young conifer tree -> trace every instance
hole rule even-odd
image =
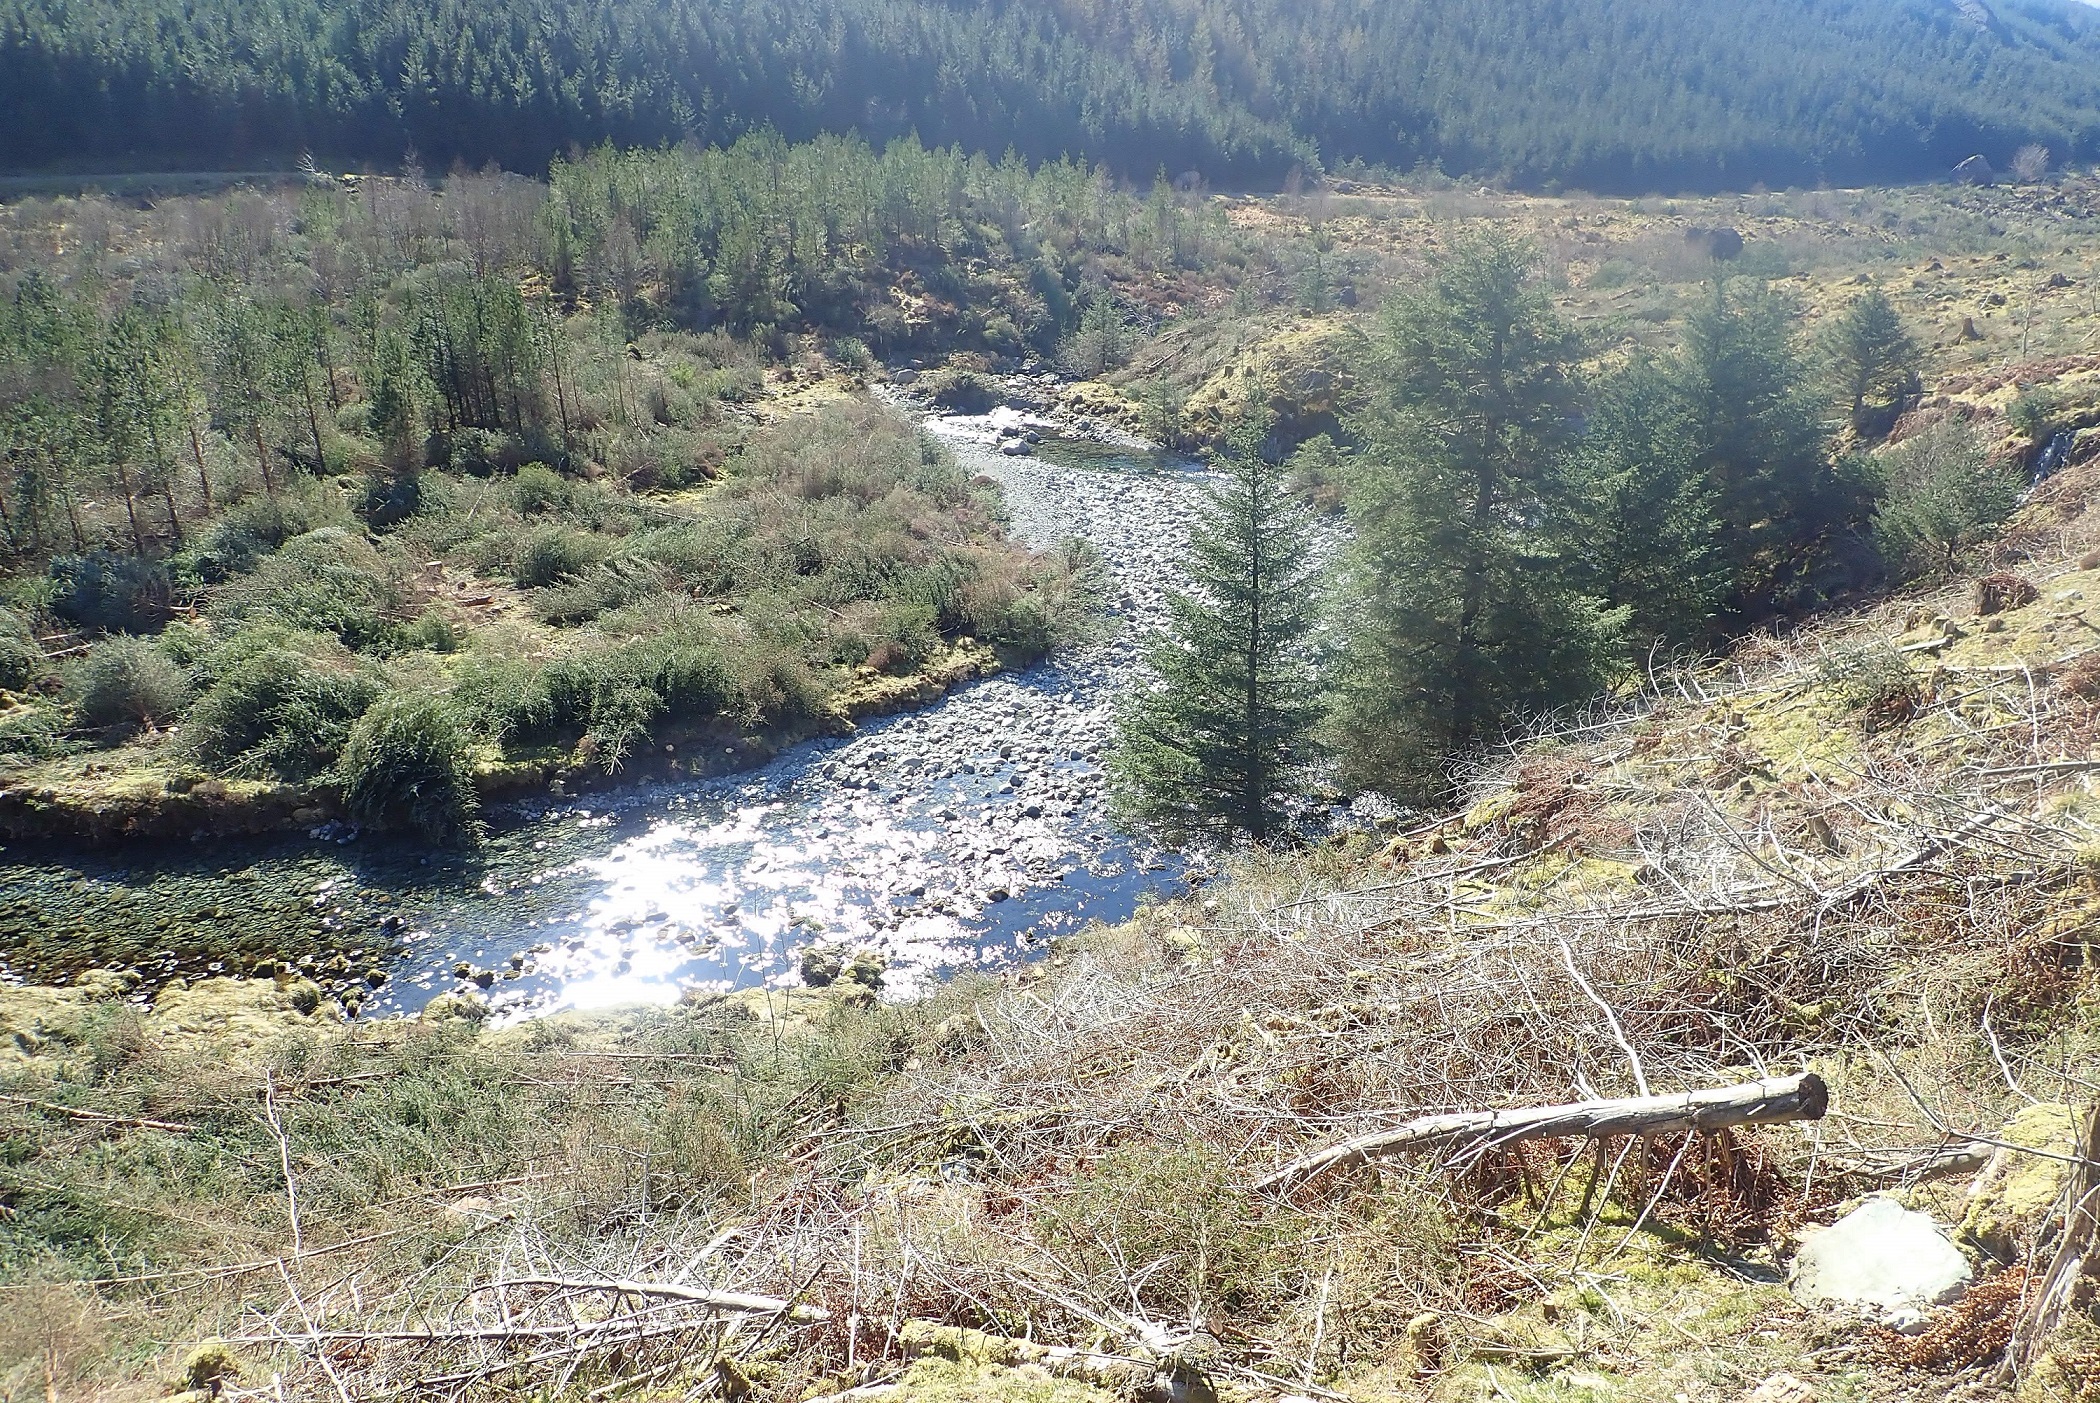
[[[1356,531],[1348,566],[1348,648],[1337,713],[1347,779],[1414,804],[1436,802],[1447,794],[1450,760],[1496,738],[1513,717],[1579,700],[1599,687],[1611,669],[1624,616],[1587,595],[1576,550],[1556,532],[1565,484],[1562,468],[1575,433],[1574,342],[1536,273],[1537,251],[1505,232],[1491,228],[1454,234],[1419,287],[1400,294],[1385,310],[1371,336],[1362,378],[1364,398],[1350,425],[1363,446],[1351,477],[1350,508]]]
[[[1885,294],[1878,288],[1869,288],[1827,325],[1818,341],[1837,392],[1847,403],[1847,412],[1855,431],[1864,437],[1885,433],[1904,404],[1920,392],[1923,353]]]
[[[1170,595],[1171,625],[1149,659],[1154,681],[1125,706],[1112,764],[1114,804],[1124,823],[1173,841],[1244,834],[1259,842],[1277,835],[1286,818],[1285,798],[1302,785],[1318,755],[1313,733],[1322,719],[1316,677],[1317,572],[1310,555],[1310,513],[1286,488],[1286,470],[1263,454],[1270,418],[1264,413],[1242,420],[1216,464],[1225,477],[1192,532],[1188,555],[1188,591]]]

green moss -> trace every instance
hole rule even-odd
[[[2000,1149],[1976,1184],[1966,1213],[1958,1229],[1958,1238],[2002,1260],[2013,1260],[2061,1195],[2071,1166],[2064,1160]],[[2078,1121],[2071,1107],[2062,1103],[2039,1103],[2022,1108],[1996,1136],[2008,1144],[2060,1155],[2074,1154],[2078,1138]]]
[[[900,1390],[890,1396],[894,1403],[1118,1403],[1120,1395],[1069,1378],[1059,1378],[1036,1366],[1005,1367],[979,1363],[962,1363],[940,1358],[921,1359],[896,1380]]]

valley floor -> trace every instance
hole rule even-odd
[[[343,1023],[318,988],[294,978],[202,981],[136,1008],[120,975],[0,993],[6,1038],[8,1396],[145,1399],[182,1385],[223,1398],[1205,1398],[1786,1400],[2090,1395],[2100,1354],[2082,1274],[2099,1021],[2089,953],[2100,893],[2093,636],[2100,627],[2092,469],[2072,468],[2037,492],[1999,552],[1997,586],[1903,598],[1675,676],[1540,733],[1480,770],[1463,807],[1416,828],[1245,864],[1226,883],[1060,945],[1046,960],[889,1005],[859,967],[822,989],[695,997],[677,1009],[569,1016],[485,1032],[472,1002],[443,998],[417,1020]],[[1725,1132],[1462,1144],[1262,1189],[1294,1156],[1422,1114],[1713,1088],[1811,1069],[1830,1087],[1822,1118]],[[1967,1284],[1948,1304],[1919,1303],[1920,1334],[1801,1299],[1786,1283],[1806,1243],[1877,1194],[1927,1218]],[[1891,692],[1861,698],[1838,659],[1896,657]]]

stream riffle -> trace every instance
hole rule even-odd
[[[1103,763],[1115,705],[1159,620],[1204,474],[1135,450],[1053,439],[1035,457],[1000,454],[991,421],[935,418],[928,425],[972,472],[1001,483],[1016,538],[1042,549],[1076,536],[1094,546],[1108,579],[1105,635],[1029,670],[970,683],[929,708],[864,724],[855,736],[798,745],[758,771],[516,807],[497,814],[493,839],[472,860],[408,851],[378,840],[279,842],[205,853],[103,854],[90,861],[22,867],[26,854],[9,853],[8,881],[58,883],[89,901],[96,889],[137,903],[141,891],[164,891],[175,908],[267,891],[337,931],[333,972],[384,971],[366,1014],[412,1013],[442,992],[484,992],[497,1016],[673,998],[684,992],[799,983],[802,952],[819,945],[883,957],[886,989],[900,996],[964,968],[1002,963],[1087,920],[1126,918],[1143,894],[1183,880],[1179,860],[1136,845],[1106,817]]]

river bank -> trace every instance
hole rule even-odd
[[[811,950],[865,952],[899,993],[963,967],[994,963],[1087,919],[1125,916],[1144,893],[1175,881],[1179,867],[1130,843],[1104,816],[1102,763],[1114,706],[1160,617],[1202,475],[1119,444],[1053,438],[1027,457],[998,452],[1000,421],[984,416],[928,419],[969,472],[1000,485],[1015,538],[1038,551],[1082,539],[1098,557],[1105,619],[1100,637],[1033,667],[997,672],[984,650],[957,651],[933,680],[862,678],[860,719],[849,734],[780,739],[772,755],[679,745],[676,771],[641,772],[610,793],[551,793],[544,775],[491,808],[492,838],[481,852],[437,852],[355,832],[310,811],[292,834],[215,836],[205,843],[136,843],[90,854],[16,841],[0,860],[0,946],[15,980],[61,983],[88,968],[115,968],[146,991],[173,981],[262,972],[313,979],[340,1005],[370,1013],[413,1013],[442,993],[488,999],[500,1017],[627,1001],[665,1002],[688,990],[794,985]],[[701,752],[728,773],[692,773]]]

